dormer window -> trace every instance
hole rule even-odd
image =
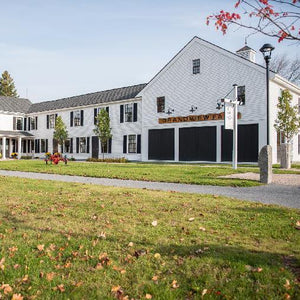
[[[200,59],[195,59],[192,61],[193,67],[193,74],[199,74],[200,72]]]

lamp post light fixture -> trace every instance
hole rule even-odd
[[[263,55],[266,63],[266,87],[267,105],[267,145],[271,144],[270,143],[269,128],[269,63],[271,58],[271,54],[272,52],[275,48],[270,44],[265,44],[261,47],[260,51]]]
[[[193,105],[191,105],[191,109],[189,111],[192,113],[196,111],[197,109],[197,107]]]
[[[169,107],[166,113],[166,114],[171,115],[174,111],[175,110]]]

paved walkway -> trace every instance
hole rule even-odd
[[[218,186],[193,185],[172,183],[152,182],[143,181],[125,180],[102,178],[97,178],[77,176],[62,175],[26,172],[0,170],[0,175],[45,180],[53,180],[67,182],[73,182],[91,184],[132,188],[140,188],[156,190],[171,191],[204,194],[222,195],[225,196],[268,204],[276,204],[300,209],[300,186],[293,186],[273,184],[247,188],[222,187]]]

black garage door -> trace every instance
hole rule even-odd
[[[208,127],[201,127],[179,128],[179,161],[216,161],[216,126],[210,126]]]
[[[153,130],[149,130],[148,141],[148,159],[151,160],[174,160],[174,129],[155,129]]]
[[[238,125],[238,162],[257,162],[258,158],[258,124],[250,124],[248,125]],[[222,161],[232,161],[232,153],[233,131],[231,130],[225,130],[223,126],[222,127],[221,151],[221,157]]]

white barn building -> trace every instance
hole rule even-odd
[[[105,108],[109,113],[113,137],[105,147],[106,157],[123,157],[133,161],[209,162],[221,162],[232,161],[232,131],[223,129],[224,121],[222,112],[216,109],[216,101],[225,97],[236,83],[239,87],[239,98],[245,103],[239,107],[240,118],[238,122],[238,162],[257,162],[259,150],[266,144],[266,69],[255,63],[255,51],[246,45],[235,54],[199,38],[195,37],[148,83],[56,100],[31,104],[29,100],[4,97],[0,97],[0,152],[4,158],[9,157],[12,152],[18,152],[19,156],[24,155],[32,155],[43,158],[46,151],[55,152],[59,150],[57,142],[53,140],[53,133],[56,116],[61,116],[69,131],[69,138],[63,146],[63,151],[67,156],[78,159],[97,158],[102,154],[98,139],[93,133],[95,118],[100,108]],[[300,105],[300,88],[274,73],[270,72],[270,143],[273,149],[273,162],[277,162],[281,139],[273,127],[277,112],[276,105],[282,89],[288,89],[293,96],[293,105]],[[300,135],[294,137],[292,145],[292,161],[300,161]]]

